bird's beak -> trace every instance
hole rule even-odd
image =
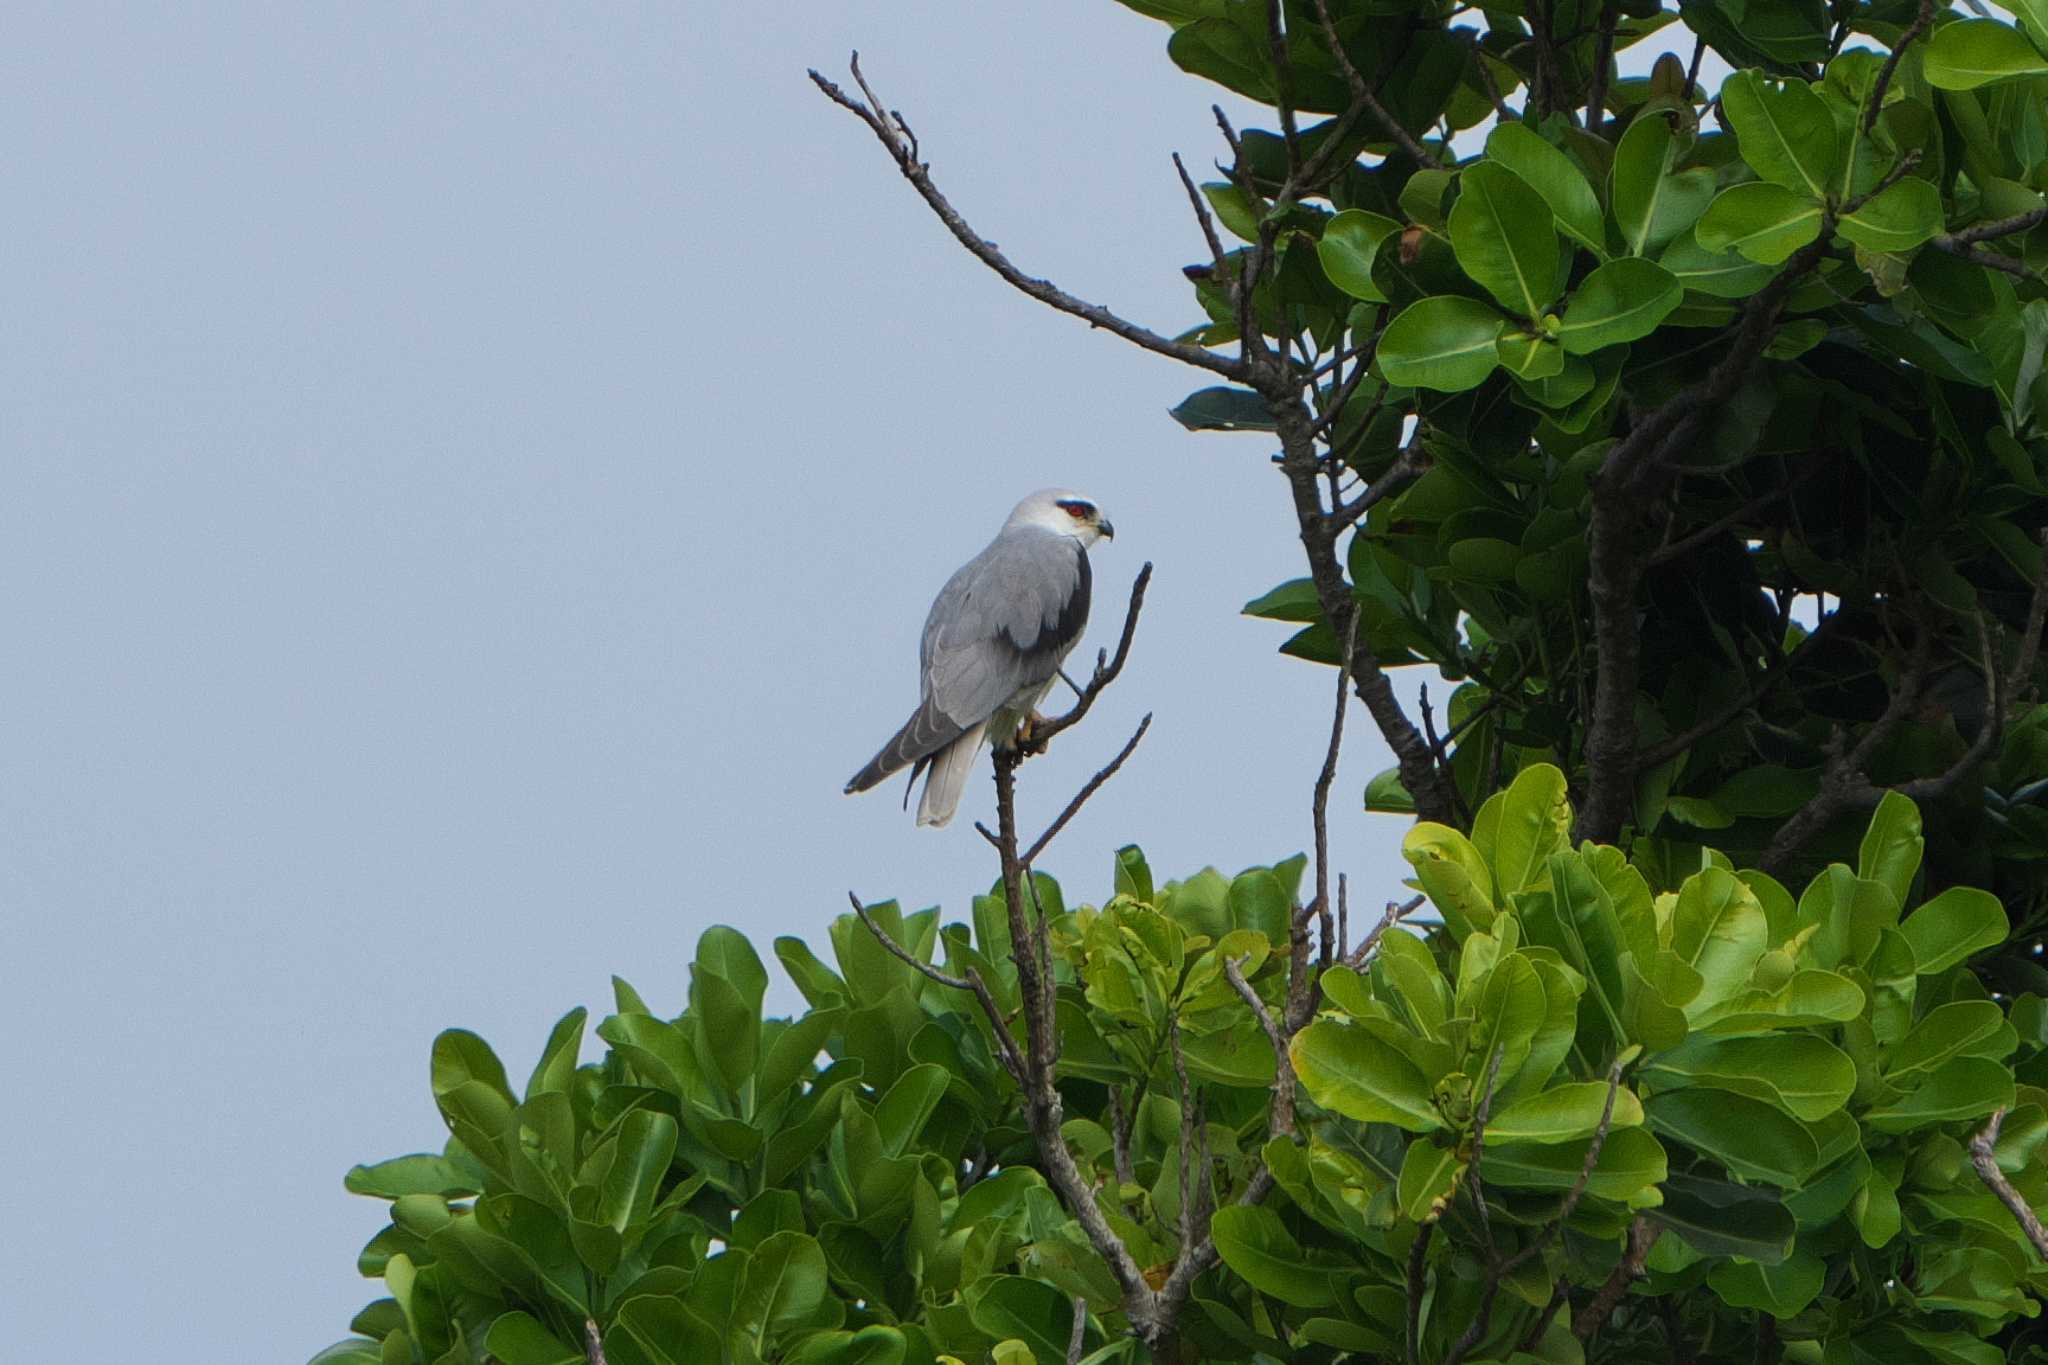
[[[1114,529],[1112,523],[1105,519],[1098,521],[1098,528],[1101,536],[1106,539],[1114,539]]]

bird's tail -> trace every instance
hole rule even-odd
[[[945,826],[955,812],[968,777],[973,769],[982,745],[986,726],[984,722],[970,728],[931,758],[929,772],[919,804],[917,822],[918,826]]]

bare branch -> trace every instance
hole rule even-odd
[[[1341,961],[1348,950],[1348,885],[1346,875],[1340,872],[1338,878],[1337,907],[1337,936],[1336,957]]]
[[[1421,1300],[1424,1296],[1427,1252],[1436,1229],[1434,1222],[1425,1222],[1419,1225],[1408,1255],[1406,1273],[1406,1312],[1405,1357],[1407,1365],[1419,1365]]]
[[[2036,208],[2006,218],[1979,223],[1965,229],[1939,235],[1935,240],[1940,244],[1968,246],[2026,231],[2048,220],[2048,203]]]
[[[1355,106],[1367,110],[1385,133],[1418,165],[1425,168],[1440,168],[1441,163],[1410,134],[1407,130],[1384,106],[1353,64],[1345,50],[1330,14],[1326,0],[1315,0],[1315,5],[1323,31],[1345,78]],[[1335,137],[1325,143],[1326,148],[1334,143]]]
[[[848,891],[849,900],[857,916],[885,950],[929,979],[948,988],[965,991],[971,990],[971,985],[966,979],[950,976],[929,963],[917,957],[895,941],[870,915],[866,907],[853,892]]]
[[[1646,557],[1646,567],[1655,568],[1680,558],[1738,524],[1748,520],[1766,508],[1790,496],[1810,474],[1752,499],[1736,509],[1699,528],[1677,541],[1668,541]]]
[[[1112,777],[1130,756],[1146,733],[1153,718],[1149,711],[1142,719],[1134,733],[1109,763],[1095,773],[1047,828],[1021,857],[1027,866],[1033,865],[1044,850],[1092,795]]]
[[[1898,37],[1872,85],[1862,120],[1862,129],[1865,134],[1871,132],[1879,117],[1889,85],[1908,47],[1925,33],[1935,18],[1935,0],[1920,0],[1917,14],[1914,20]]]
[[[1080,721],[1088,712],[1101,692],[1114,682],[1127,661],[1152,571],[1152,564],[1148,561],[1141,568],[1133,583],[1125,620],[1114,656],[1105,660],[1105,654],[1099,651],[1095,668],[1072,710],[1031,726],[1029,740],[1032,749],[1040,749],[1055,736]]]
[[[1122,1099],[1122,1087],[1113,1085],[1107,1088],[1111,1125],[1113,1161],[1116,1177],[1120,1185],[1131,1185],[1136,1183],[1130,1150],[1131,1125],[1135,1114],[1126,1111]]]
[[[1759,859],[1759,867],[1774,874],[1836,818],[1850,810],[1874,808],[1886,790],[1868,779],[1871,762],[1909,716],[1928,678],[1930,631],[1922,629],[1902,676],[1885,709],[1853,747],[1844,752],[1839,736],[1823,769],[1819,791],[1781,826]],[[2048,616],[2048,532],[2043,533],[2044,554],[2015,657],[2010,666],[2002,668],[1987,625],[1980,614],[1976,622],[1985,677],[1986,715],[1982,726],[1963,754],[1943,772],[1899,784],[1895,790],[1920,804],[1943,798],[1989,758],[2004,734],[2014,700],[2032,677]]]
[[[1172,160],[1212,255],[1213,268],[1219,277],[1226,268],[1226,254],[1207,204],[1188,172],[1178,153],[1173,153]]]
[[[595,1319],[587,1318],[584,1325],[585,1343],[585,1350],[587,1365],[607,1365],[600,1328]]]
[[[1341,530],[1356,524],[1374,505],[1404,490],[1429,470],[1431,461],[1420,440],[1420,427],[1418,423],[1416,435],[1404,448],[1395,461],[1357,497],[1331,509],[1327,521]]]
[[[1323,509],[1318,479],[1319,462],[1309,429],[1312,420],[1297,396],[1269,402],[1282,443],[1280,464],[1290,486],[1301,539],[1323,616],[1336,629],[1353,608],[1352,593],[1336,554],[1335,541],[1343,528],[1331,522]],[[1351,659],[1353,686],[1397,760],[1403,783],[1414,798],[1421,818],[1449,824],[1455,821],[1455,806],[1446,793],[1425,740],[1405,712],[1363,632],[1356,638]]]
[[[1572,1331],[1581,1342],[1589,1340],[1612,1312],[1633,1282],[1641,1276],[1644,1262],[1663,1230],[1661,1225],[1651,1223],[1639,1215],[1631,1223],[1623,1256],[1592,1302],[1573,1320]]]
[[[2022,260],[2000,253],[1950,241],[1945,237],[1930,239],[1930,245],[1982,267],[1999,271],[2021,280],[2033,280],[2037,277]]]
[[[1612,63],[1619,9],[1615,0],[1606,0],[1600,15],[1586,115],[1586,127],[1596,134],[1601,130],[1609,67]]]
[[[1608,843],[1617,839],[1634,799],[1637,737],[1635,714],[1641,643],[1635,608],[1644,569],[1644,549],[1637,543],[1644,508],[1661,500],[1676,460],[1711,414],[1734,396],[1768,343],[1773,326],[1789,293],[1825,256],[1835,223],[1826,214],[1816,240],[1794,254],[1780,273],[1751,298],[1732,335],[1728,351],[1704,379],[1643,415],[1604,459],[1593,486],[1588,585],[1593,607],[1597,663],[1593,712],[1587,738],[1588,794],[1574,837]]]
[[[1603,1103],[1603,1111],[1587,1150],[1579,1175],[1561,1203],[1557,1214],[1544,1224],[1537,1237],[1503,1264],[1502,1275],[1510,1275],[1543,1250],[1558,1235],[1569,1221],[1590,1182],[1611,1127],[1613,1109],[1621,1077],[1621,1066],[1617,1064],[1610,1068],[1608,1090]]]
[[[1055,1080],[1058,1046],[1054,989],[1044,951],[1042,909],[1035,927],[1026,913],[1024,879],[1030,872],[1019,856],[1015,808],[1015,773],[1024,756],[1020,749],[998,749],[994,756],[998,819],[997,835],[1005,905],[1025,1022],[1025,1047],[1020,1066],[1025,1118],[1046,1177],[1118,1283],[1127,1317],[1149,1342],[1157,1335],[1157,1298],[1129,1250],[1106,1219],[1096,1201],[1092,1182],[1081,1172],[1063,1137],[1064,1108]]]
[[[1381,920],[1352,953],[1343,959],[1346,966],[1355,969],[1360,966],[1378,944],[1385,933],[1403,917],[1419,908],[1426,898],[1419,894],[1404,902],[1388,902]]]
[[[1087,1323],[1087,1302],[1084,1296],[1075,1295],[1072,1300],[1073,1321],[1065,1358],[1067,1365],[1078,1365],[1083,1356]]]
[[[1181,1045],[1178,1018],[1176,1014],[1169,1016],[1167,1034],[1172,1067],[1176,1081],[1179,1115],[1178,1152],[1179,1234],[1180,1256],[1184,1259],[1201,1235],[1196,1230],[1196,1218],[1190,1190],[1192,1174],[1191,1169],[1196,1159],[1196,1120],[1194,1094],[1189,1078]]]
[[[1144,349],[1236,380],[1244,376],[1244,363],[1188,343],[1177,341],[1127,320],[1101,306],[1080,299],[1046,280],[1027,276],[993,244],[974,230],[936,187],[900,115],[888,112],[861,75],[856,52],[849,65],[868,102],[864,104],[812,69],[809,77],[829,99],[862,119],[886,149],[901,172],[946,227],[963,246],[1014,288],[1053,308],[1108,331]]]
[[[1568,1303],[1570,1282],[1567,1276],[1560,1276],[1555,1282],[1551,1297],[1548,1302],[1517,1345],[1516,1350],[1522,1352],[1533,1352],[1546,1334],[1559,1309]]]
[[[1275,75],[1275,105],[1288,155],[1289,179],[1292,180],[1300,174],[1301,158],[1294,94],[1294,77],[1283,11],[1283,0],[1267,0],[1266,9],[1269,48]]]
[[[1311,908],[1322,923],[1326,966],[1329,937],[1329,858],[1327,808],[1339,761],[1350,688],[1350,664],[1354,652],[1361,613],[1354,603],[1340,660],[1330,732],[1324,761],[1315,784],[1312,811],[1315,866],[1315,897]],[[1300,1023],[1290,1019],[1291,1026],[1298,1028]]]
[[[2048,1232],[2033,1209],[2011,1184],[2000,1168],[1995,1149],[2007,1110],[2001,1106],[1991,1116],[1984,1129],[1969,1142],[1971,1161],[1980,1178],[2009,1211],[2039,1256],[2048,1262]]]

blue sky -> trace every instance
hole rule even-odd
[[[1163,876],[1270,861],[1304,847],[1332,675],[1273,654],[1283,631],[1235,609],[1300,568],[1286,496],[1260,436],[1187,436],[1164,413],[1202,379],[1017,297],[954,246],[856,123],[811,90],[806,65],[838,71],[855,45],[959,206],[1028,269],[1170,331],[1196,317],[1179,266],[1204,254],[1167,156],[1213,157],[1212,90],[1170,67],[1161,28],[1102,0],[1049,0],[1033,7],[853,2],[821,6],[17,6],[0,57],[1,201],[0,385],[0,911],[8,928],[0,984],[28,1035],[9,1050],[0,1311],[19,1359],[117,1360],[146,1332],[158,1361],[304,1360],[378,1290],[352,1270],[381,1206],[342,1193],[349,1164],[440,1144],[425,1065],[437,1029],[474,1027],[520,1072],[568,1006],[605,1007],[617,971],[659,1008],[680,1009],[696,936],[712,922],[819,940],[849,890],[960,910],[993,871],[968,822],[991,805],[980,779],[952,829],[914,831],[895,789],[854,800],[839,789],[915,701],[915,637],[932,594],[1028,489],[1061,482],[1094,494],[1120,533],[1100,549],[1094,646],[1111,638],[1128,579],[1148,557],[1158,569],[1134,664],[1087,724],[1026,773],[1027,821],[1045,819],[1150,709],[1158,719],[1134,761],[1063,836],[1048,864],[1081,899],[1103,894],[1115,846],[1139,841]],[[1355,713],[1332,829],[1337,858],[1368,905],[1396,889],[1399,823],[1360,815],[1356,795],[1385,755]]]

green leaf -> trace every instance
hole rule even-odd
[[[1459,196],[1449,217],[1449,235],[1460,267],[1508,310],[1534,322],[1540,318],[1562,289],[1559,245],[1547,203],[1509,169],[1490,162],[1480,162],[1462,171]]]
[[[1507,326],[1506,319],[1488,305],[1472,299],[1453,296],[1436,296],[1416,301],[1392,321],[1381,338],[1375,359],[1388,384],[1458,393],[1484,381],[1497,364],[1496,342]]]
[[[754,1248],[734,1310],[734,1321],[754,1331],[764,1343],[809,1319],[822,1305],[827,1295],[827,1269],[823,1252],[813,1238],[801,1232],[783,1231],[771,1236]]]
[[[1633,120],[1615,150],[1611,178],[1611,200],[1629,255],[1652,256],[1696,221],[1713,196],[1714,175],[1704,168],[1676,172],[1677,143],[1663,115],[1652,113]]]
[[[1602,256],[1606,252],[1602,212],[1592,188],[1572,160],[1524,123],[1510,121],[1497,123],[1487,137],[1486,157],[1512,172],[1546,201],[1557,226],[1584,246]]]
[[[668,1170],[677,1144],[677,1123],[666,1114],[643,1108],[632,1110],[621,1123],[615,1156],[603,1180],[598,1208],[600,1220],[622,1234],[628,1227],[644,1222],[653,1208],[659,1185]]]
[[[1492,1116],[1487,1125],[1488,1139],[1504,1142],[1559,1143],[1584,1140],[1597,1130],[1609,1088],[1605,1082],[1567,1083],[1519,1100]],[[1637,1126],[1645,1120],[1642,1105],[1627,1087],[1615,1089],[1610,1130]]]
[[[1986,1058],[1965,1057],[1955,1059],[1931,1074],[1917,1089],[1887,1104],[1865,1112],[1863,1122],[1882,1132],[1904,1132],[1930,1125],[1979,1118],[2001,1107],[2010,1107],[2014,1100],[2014,1079],[2010,1068]]]
[[[884,1152],[891,1157],[901,1156],[922,1131],[948,1087],[949,1077],[945,1068],[935,1064],[920,1064],[906,1069],[876,1106],[875,1118]]]
[[[1362,1029],[1320,1019],[1306,1026],[1290,1043],[1290,1058],[1301,1082],[1318,1104],[1360,1121],[1393,1123],[1414,1132],[1431,1132],[1443,1127],[1424,1076],[1410,1059]]]
[[[1455,829],[1428,821],[1417,823],[1403,839],[1402,856],[1414,867],[1418,880],[1454,938],[1461,939],[1471,931],[1487,929],[1494,919],[1493,873],[1471,841]]]
[[[1682,886],[1672,916],[1671,952],[1700,975],[1703,984],[1698,995],[1684,1007],[1689,1018],[1700,1018],[1713,1006],[1734,995],[1746,986],[1767,944],[1768,920],[1754,894],[1736,876],[1719,868],[1709,868],[1688,878]]]
[[[1900,929],[1912,947],[1920,975],[1936,975],[1980,952],[2004,942],[2011,930],[2002,904],[1989,891],[1957,885],[1926,902],[1906,918]]]
[[[1825,1276],[1825,1265],[1818,1257],[1797,1251],[1778,1266],[1765,1266],[1754,1262],[1724,1261],[1709,1272],[1708,1282],[1724,1302],[1734,1307],[1767,1313],[1781,1320],[1797,1315],[1819,1295]]]
[[[749,1009],[757,1015],[768,983],[767,973],[748,939],[739,931],[727,925],[713,925],[700,936],[694,967],[695,972],[712,972],[732,986]]]
[[[1317,254],[1326,276],[1337,288],[1354,298],[1369,302],[1385,303],[1388,299],[1371,277],[1379,246],[1402,229],[1395,219],[1357,209],[1349,209],[1337,214],[1326,223],[1317,245]]]
[[[1474,849],[1482,865],[1491,864],[1494,886],[1503,897],[1549,881],[1548,860],[1553,852],[1569,846],[1572,814],[1567,797],[1565,776],[1555,765],[1538,762],[1520,771],[1500,798],[1497,814],[1487,821],[1483,843],[1475,823]]]
[[[1675,1172],[1662,1183],[1663,1205],[1643,1210],[1646,1217],[1672,1230],[1696,1251],[1709,1256],[1741,1256],[1765,1264],[1778,1264],[1792,1253],[1797,1222],[1776,1195],[1760,1188]]]
[[[1751,296],[1777,273],[1771,266],[1760,264],[1731,251],[1709,251],[1698,243],[1696,232],[1690,230],[1671,243],[1658,262],[1678,280],[1684,289],[1716,298],[1737,299]]]
[[[1189,431],[1271,431],[1276,429],[1276,422],[1265,400],[1252,391],[1228,386],[1217,386],[1197,390],[1169,411],[1169,415]]]
[[[1844,237],[1867,250],[1879,252],[1908,252],[1930,239],[1942,230],[1942,203],[1940,193],[1929,181],[1909,175],[1838,221],[1837,230]]]
[[[722,1334],[678,1299],[670,1296],[647,1294],[629,1298],[620,1306],[602,1340],[608,1365],[695,1365],[724,1358]]]
[[[1820,204],[1782,186],[1761,182],[1750,182],[1734,186],[1716,196],[1695,229],[1700,246],[1710,251],[1733,250],[1754,261],[1772,265],[1780,263],[1817,237],[1823,211]]]
[[[801,939],[791,936],[775,938],[773,945],[778,958],[808,1003],[814,1008],[824,1008],[835,1002],[843,1002],[851,998],[844,980],[821,961]]]
[[[1338,1299],[1330,1271],[1313,1264],[1274,1211],[1262,1205],[1231,1204],[1214,1212],[1211,1230],[1218,1254],[1228,1267],[1256,1289],[1295,1307],[1312,1308],[1330,1306]]]
[[[1896,791],[1887,790],[1882,798],[1860,845],[1857,873],[1859,877],[1877,881],[1891,891],[1898,904],[1905,905],[1921,862],[1925,843],[1919,811],[1913,800]]]
[[[1557,338],[1567,352],[1576,355],[1588,354],[1604,347],[1633,341],[1651,333],[1682,300],[1684,291],[1679,281],[1660,265],[1637,257],[1619,259],[1596,268],[1575,290],[1562,318]]]
[[[1403,1215],[1416,1222],[1432,1221],[1440,1211],[1440,1204],[1452,1191],[1465,1165],[1455,1147],[1438,1146],[1432,1139],[1424,1137],[1411,1142],[1404,1157],[1397,1181],[1397,1197]]]
[[[1817,1036],[1793,1034],[1761,1037],[1695,1037],[1644,1062],[1640,1075],[1662,1088],[1696,1085],[1718,1088],[1766,1101],[1804,1121],[1817,1121],[1840,1109],[1856,1087],[1856,1069],[1849,1056]]]
[[[1996,19],[1982,18],[1949,23],[1937,28],[1928,43],[1923,60],[1923,72],[1928,83],[1940,89],[1962,91],[1990,83],[2048,73],[2048,60],[2017,29]]]
[[[1916,1072],[1931,1071],[1960,1054],[2005,1056],[2010,1050],[1996,1037],[2006,1022],[2004,1011],[1991,1000],[1962,1000],[1938,1006],[1914,1024],[1908,1033],[1882,1055],[1881,1065],[1887,1078],[1897,1083]],[[1987,1055],[1984,1046],[1996,1049]]]
[[[464,1029],[448,1029],[437,1036],[432,1048],[431,1083],[435,1096],[446,1096],[471,1083],[479,1083],[500,1096],[509,1108],[515,1102],[503,1066],[488,1044],[478,1035]]]
[[[482,1185],[476,1176],[445,1156],[417,1154],[392,1159],[372,1165],[356,1165],[344,1177],[344,1187],[349,1193],[392,1199],[415,1194],[432,1194],[452,1198],[481,1193]]]
[[[1722,108],[1737,136],[1742,157],[1764,181],[1779,185],[1816,201],[1825,198],[1839,168],[1839,151],[1835,121],[1810,84],[1801,78],[1777,82],[1755,70],[1734,72],[1724,83],[1720,95]]]
[[[384,1350],[379,1342],[356,1338],[336,1342],[310,1358],[307,1365],[381,1365]],[[508,1361],[506,1365],[521,1365],[521,1362]]]
[[[1739,1095],[1702,1089],[1682,1089],[1653,1095],[1646,1104],[1647,1119],[1653,1131],[1700,1150],[1727,1167],[1731,1173],[1789,1188],[1798,1188],[1821,1166],[1819,1148],[1807,1128],[1775,1106]]]
[[[584,1365],[585,1350],[564,1344],[536,1319],[524,1312],[516,1311],[502,1314],[492,1322],[484,1344],[489,1353],[504,1365]]]
[[[1490,1127],[1483,1165],[1486,1185],[1561,1192],[1570,1189],[1579,1179],[1590,1140],[1559,1144],[1536,1144],[1497,1142]],[[1663,1182],[1668,1174],[1666,1153],[1659,1141],[1643,1127],[1610,1130],[1585,1190],[1596,1197],[1625,1203],[1639,1193]]]

